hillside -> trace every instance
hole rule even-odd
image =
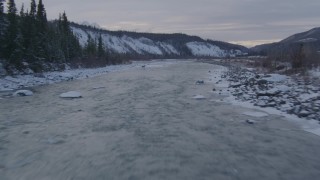
[[[81,46],[86,47],[89,38],[95,39],[97,41],[101,35],[102,40],[105,48],[109,53],[124,54],[134,57],[148,56],[155,57],[232,57],[246,55],[249,50],[245,47],[224,42],[208,40],[205,40],[199,37],[182,34],[164,34],[142,33],[122,31],[108,31],[74,23],[71,23],[71,28],[74,34],[79,40]]]
[[[310,48],[315,51],[319,51],[320,49],[320,27],[316,28],[314,28],[308,31],[300,33],[298,33],[288,37],[281,41],[276,43],[266,44],[256,46],[250,49],[253,51],[263,53],[267,53],[271,51],[275,51],[280,50],[285,52],[290,50],[293,47],[301,44]]]

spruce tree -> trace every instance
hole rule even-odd
[[[36,25],[37,24],[36,19],[36,4],[34,0],[31,0],[30,7],[30,11],[28,12],[23,12],[24,16],[21,16],[20,25],[20,29],[22,36],[22,46],[24,47],[24,51],[23,55],[28,63],[32,64],[36,63],[38,59],[37,54],[38,50],[36,48],[38,40],[38,33]],[[19,13],[22,14],[22,12]]]
[[[22,22],[23,20],[23,19],[25,16],[24,7],[24,3],[23,3],[20,10],[20,16]]]
[[[30,9],[30,16],[33,18],[37,17],[36,16],[36,12],[37,14],[36,9],[36,5],[35,0],[31,0]]]
[[[59,19],[58,24],[61,40],[61,46],[67,60],[68,60],[81,56],[81,47],[77,38],[74,36],[70,27],[70,24],[67,17],[66,13],[64,12],[63,14],[59,16]]]
[[[38,60],[44,61],[47,60],[48,56],[47,50],[48,42],[49,44],[47,37],[47,19],[45,10],[42,0],[39,0],[37,8],[36,17],[36,32],[37,30],[36,37],[37,35],[36,42],[36,54],[38,58]]]
[[[4,8],[3,4],[4,0],[0,0],[0,58],[4,57],[3,56],[3,43],[4,39],[3,39],[5,31],[6,26],[5,24],[4,9]]]
[[[0,0],[0,16],[1,18],[4,14],[4,8],[3,4],[4,0]]]
[[[105,56],[105,52],[103,43],[101,33],[98,39],[98,57],[101,58]]]
[[[62,17],[61,21],[62,20],[61,22],[62,30],[65,34],[69,34],[70,32],[70,28],[68,19],[66,13],[65,12],[63,13],[61,19]]]
[[[8,3],[8,10],[7,14],[8,22],[8,26],[5,33],[4,38],[4,45],[5,43],[4,50],[4,58],[8,60],[10,64],[19,65],[21,56],[19,48],[20,48],[19,41],[18,39],[22,37],[19,34],[18,25],[17,14],[16,16],[17,11],[16,7],[15,2],[14,0],[9,0]]]
[[[28,16],[28,13],[25,13],[24,8],[24,4],[22,4],[22,6],[20,10],[20,18],[19,27],[21,35],[21,44],[23,48],[24,52],[23,50],[23,56],[26,56],[26,47],[28,47],[28,44],[26,43],[27,35],[26,31],[27,29],[26,30],[28,19],[27,20]]]
[[[7,15],[8,13],[8,18],[10,22],[11,23],[15,22],[16,24],[16,18],[17,14],[16,16],[17,11],[16,4],[15,6],[15,1],[13,0],[9,0],[8,3],[8,10]]]
[[[59,29],[61,37],[61,46],[67,60],[68,59],[69,61],[70,57],[70,52],[69,37],[68,39],[69,33],[69,24],[68,19],[65,12],[61,15],[63,16],[60,15],[59,20]]]
[[[37,18],[39,31],[43,33],[44,31],[45,33],[47,25],[47,21],[46,12],[44,6],[42,2],[42,0],[39,0],[37,11]]]
[[[97,47],[96,42],[91,36],[92,35],[88,34],[87,43],[85,48],[86,54],[88,57],[89,58],[96,56],[97,51]]]

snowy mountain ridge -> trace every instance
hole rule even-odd
[[[186,37],[190,39],[186,39],[183,34],[183,36],[179,37],[173,37],[173,35],[148,34],[150,37],[145,37],[143,33],[136,33],[133,35],[129,31],[128,33],[124,32],[117,34],[113,33],[110,31],[99,30],[86,27],[79,25],[71,25],[71,29],[76,37],[78,38],[81,46],[84,47],[86,46],[89,36],[94,39],[98,39],[100,35],[102,39],[105,49],[109,52],[120,54],[145,55],[151,55],[163,57],[169,57],[167,56],[176,57],[182,56],[205,57],[233,57],[237,56],[246,55],[247,51],[245,47],[240,46],[222,42],[218,42],[224,46],[222,47],[214,43],[214,41],[207,41],[202,39],[198,37]],[[152,38],[153,35],[156,38]]]

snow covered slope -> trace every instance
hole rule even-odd
[[[238,55],[243,55],[243,53],[239,50],[223,50],[219,47],[215,45],[209,44],[211,43],[201,42],[190,42],[186,44],[187,46],[191,51],[194,56],[202,56],[219,57],[223,57],[230,56],[234,57]]]
[[[138,38],[135,38],[129,37],[125,35],[121,37],[113,36],[109,34],[105,33],[101,34],[103,42],[106,48],[107,49],[117,53],[129,53],[146,54],[163,55],[168,54],[172,54],[179,55],[179,52],[171,45],[164,42],[155,42],[150,39],[142,37]],[[88,35],[96,39],[100,36],[100,33],[86,30],[74,27],[72,27],[72,29],[74,33],[79,39],[81,45],[84,46],[86,45],[88,39]]]
[[[184,56],[207,57],[221,57],[243,55],[247,52],[243,52],[244,47],[239,46],[226,43],[224,43],[228,45],[233,48],[220,47],[216,45],[211,41],[209,42],[198,37],[194,36],[167,34],[169,35],[161,34],[150,34],[127,32],[114,32],[102,30],[93,29],[89,27],[75,26],[70,26],[74,34],[78,37],[80,44],[84,47],[87,43],[89,34],[93,39],[98,39],[100,35],[101,35],[105,48],[110,52],[121,54],[144,55],[169,56]]]

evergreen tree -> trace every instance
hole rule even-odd
[[[23,20],[23,19],[25,16],[24,7],[24,3],[23,3],[20,10],[20,16],[22,22]]]
[[[63,14],[59,16],[59,18],[58,25],[60,34],[61,42],[61,46],[67,60],[68,60],[81,56],[81,47],[78,40],[73,34],[71,29],[70,28],[70,24],[67,17],[66,13],[64,12]]]
[[[95,56],[96,56],[97,50],[96,41],[92,38],[90,34],[88,34],[88,38],[87,43],[85,48],[86,54],[88,57],[89,58]]]
[[[46,12],[44,6],[42,2],[42,0],[39,0],[37,11],[37,18],[39,31],[43,33],[44,32],[45,32],[47,25],[47,21]]]
[[[37,8],[36,17],[36,25],[35,23],[36,29],[36,36],[37,38],[35,40],[36,55],[38,59],[39,60],[43,61],[47,59],[48,57],[47,48],[49,41],[48,43],[47,34],[47,20],[46,13],[42,0],[39,0]]]
[[[35,0],[31,0],[30,9],[30,16],[35,19],[36,15],[37,11],[36,13],[36,5]]]
[[[17,10],[14,0],[7,0],[8,9],[6,14],[3,7],[5,0],[0,0],[0,59],[6,60],[6,65],[12,65],[21,70],[23,68],[22,62],[27,61],[32,69],[36,72],[43,71],[43,65],[50,63],[64,63],[82,57],[82,52],[85,52],[88,58],[97,57],[102,60],[106,57],[106,53],[101,34],[97,39],[89,35],[87,45],[83,50],[81,47],[79,41],[73,33],[67,16],[65,12],[59,16],[59,20],[54,22],[47,22],[46,11],[42,0],[38,0],[38,6],[34,0],[31,0],[30,7],[30,11],[25,12],[25,7],[22,6],[18,17]]]
[[[4,39],[3,39],[5,31],[6,26],[5,23],[4,11],[4,7],[3,4],[4,0],[0,0],[0,58],[4,57],[3,56],[3,44]]]
[[[60,13],[58,25],[59,25],[59,30],[61,37],[61,47],[63,51],[66,58],[66,59],[70,59],[69,42],[68,35],[69,37],[69,26],[67,17],[65,12],[61,15]]]
[[[26,47],[28,47],[28,43],[27,45],[26,40],[27,35],[26,30],[28,19],[27,19],[29,15],[27,14],[29,13],[25,13],[24,8],[24,4],[22,4],[22,6],[20,10],[20,18],[19,27],[21,35],[21,44],[23,48],[24,52],[23,50],[23,56],[25,56],[27,52],[26,51]]]
[[[293,49],[293,53],[291,54],[292,64],[292,68],[295,69],[303,68],[305,64],[304,64],[305,62],[304,61],[306,57],[304,45],[302,44],[301,44],[297,47],[291,49]]]
[[[98,39],[98,57],[101,58],[105,56],[105,51],[103,43],[101,33]]]
[[[0,0],[0,16],[3,16],[4,12],[4,8],[3,4],[4,0]]]
[[[30,12],[23,12],[25,13],[20,12],[20,14],[24,14],[24,16],[21,16],[20,26],[20,30],[22,35],[22,46],[24,47],[24,51],[23,55],[29,63],[30,64],[36,63],[38,59],[37,55],[38,51],[36,48],[39,40],[38,33],[36,25],[37,24],[36,17],[36,4],[34,0],[31,0],[30,7]]]
[[[10,61],[9,62],[9,63],[14,64],[18,66],[20,64],[21,52],[19,49],[21,47],[19,43],[20,43],[21,35],[19,35],[18,25],[17,14],[16,16],[17,11],[16,7],[15,2],[14,0],[9,0],[8,3],[8,10],[7,14],[8,22],[8,26],[5,33],[4,42],[4,58]]]
[[[49,24],[48,25],[48,30],[47,34],[48,40],[49,42],[47,47],[48,55],[48,61],[54,63],[64,63],[66,59],[65,58],[64,52],[62,51],[61,44],[61,34],[60,34],[56,25],[57,24],[51,23]]]
[[[68,34],[70,33],[70,28],[68,19],[66,14],[65,11],[62,15],[61,20],[61,28],[63,32],[63,33]]]

